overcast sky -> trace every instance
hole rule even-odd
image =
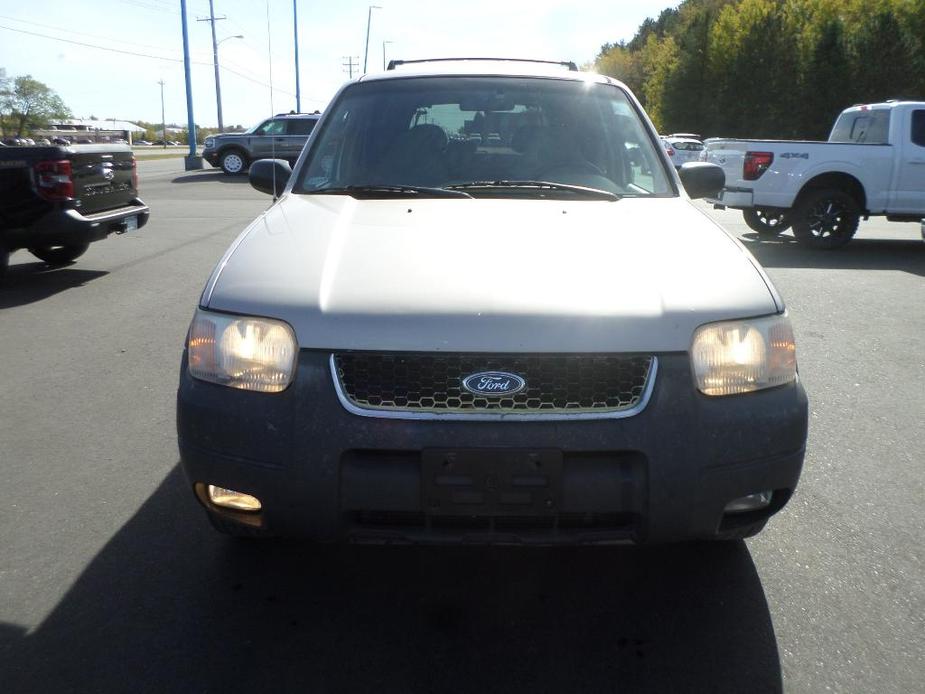
[[[29,74],[58,91],[75,116],[160,121],[160,79],[164,79],[167,122],[186,123],[185,89],[183,75],[180,0],[31,0],[27,2],[4,1],[0,3],[0,64],[10,76]],[[602,44],[631,38],[643,20],[676,3],[666,0],[574,0],[570,3],[548,0],[470,0],[454,3],[437,0],[378,0],[383,9],[374,9],[369,43],[368,72],[383,70],[383,41],[388,58],[472,56],[526,57],[583,62],[592,60]],[[224,124],[249,126],[271,113],[295,109],[292,0],[214,0],[216,16],[228,16],[215,24],[219,40],[232,36],[219,46]],[[298,0],[302,111],[321,110],[348,76],[342,63],[351,55],[362,70],[369,2]],[[209,23],[195,20],[209,15],[209,0],[187,0],[195,120],[205,127],[217,125],[215,90]],[[271,70],[274,92],[271,106],[269,85]]]

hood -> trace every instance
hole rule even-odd
[[[767,281],[748,251],[684,198],[627,198],[616,202],[489,199],[356,200],[348,196],[288,195],[252,224],[226,254],[203,293],[204,308],[281,319],[293,325],[301,348],[401,351],[560,352],[624,352],[687,351],[694,329],[705,322],[770,314],[780,311]]]

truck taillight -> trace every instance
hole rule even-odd
[[[65,200],[74,196],[74,186],[72,178],[72,170],[70,160],[46,160],[35,163],[34,168],[38,194],[46,200],[55,201]]]
[[[750,151],[745,154],[743,166],[743,180],[756,180],[762,176],[764,172],[768,169],[773,161],[774,155],[770,152],[754,152]]]
[[[137,161],[135,157],[132,157],[131,161],[132,173],[131,172],[132,187],[137,193],[139,181],[138,183]]]

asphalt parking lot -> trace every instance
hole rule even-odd
[[[316,548],[297,542],[235,543],[213,533],[179,472],[174,423],[174,398],[182,341],[202,287],[214,263],[247,222],[268,206],[271,199],[216,170],[184,173],[179,159],[140,162],[142,196],[152,208],[151,222],[141,231],[95,244],[76,264],[51,271],[22,250],[12,255],[8,284],[0,293],[0,622],[0,692],[222,692],[226,691],[385,692],[902,692],[921,691],[925,672],[925,607],[923,469],[925,394],[925,249],[917,225],[865,222],[857,239],[838,252],[810,252],[795,246],[790,236],[760,244],[735,213],[702,208],[743,240],[765,267],[790,306],[811,413],[810,438],[802,483],[789,507],[754,540],[725,544],[543,550],[512,549]]]

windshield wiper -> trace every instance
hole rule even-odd
[[[473,196],[461,190],[455,190],[447,188],[400,185],[376,184],[366,184],[362,185],[350,185],[339,187],[331,187],[307,191],[312,194],[336,194],[349,195],[357,197],[372,198],[391,196],[451,197],[458,198],[472,198]]]
[[[496,180],[492,181],[476,181],[460,184],[450,185],[446,188],[460,191],[470,189],[499,189],[508,188],[527,189],[558,191],[563,191],[586,197],[613,201],[620,200],[621,196],[612,192],[596,188],[548,181],[532,180]]]

